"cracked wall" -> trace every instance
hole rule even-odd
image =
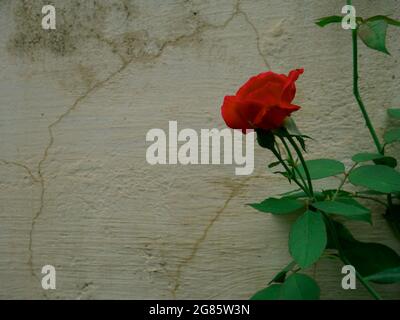
[[[270,68],[280,73],[302,66],[306,71],[299,84],[297,101],[304,109],[295,115],[299,126],[316,139],[309,144],[309,158],[335,157],[348,164],[354,150],[371,150],[372,146],[351,95],[351,51],[349,34],[337,27],[319,29],[312,23],[316,18],[339,13],[343,1],[205,0],[122,0],[54,1],[57,11],[57,31],[50,32],[40,29],[41,7],[46,1],[2,0],[0,4],[0,111],[0,196],[0,298],[65,298],[80,299],[113,298],[197,298],[244,299],[263,286],[288,261],[287,236],[290,220],[261,215],[244,205],[285,191],[289,187],[281,178],[265,170],[265,163],[273,158],[261,150],[256,150],[256,169],[251,177],[237,178],[232,166],[149,166],[145,160],[145,135],[150,128],[168,128],[168,120],[177,120],[179,128],[190,127],[194,129],[224,127],[219,112],[222,99],[250,76]],[[360,48],[362,87],[367,105],[380,133],[388,126],[385,109],[399,104],[398,60],[400,49],[397,30],[391,30],[388,40],[392,58]],[[340,266],[321,261],[312,271],[321,284],[324,298],[368,296],[363,289],[351,293],[340,290]],[[377,209],[374,228],[352,223],[351,228],[362,238],[398,246]],[[400,13],[400,5],[392,0],[382,8],[371,1],[360,3],[359,10],[364,15]],[[44,292],[39,283],[41,266],[53,264],[57,271],[57,290]],[[382,288],[385,298],[399,298],[399,286]],[[336,180],[325,182],[335,186]]]

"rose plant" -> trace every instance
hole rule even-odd
[[[244,134],[250,129],[255,130],[260,147],[270,150],[276,158],[276,162],[269,164],[269,168],[281,167],[275,172],[284,176],[290,184],[295,184],[297,188],[279,196],[271,197],[249,205],[260,212],[276,215],[296,215],[297,219],[291,227],[288,241],[289,253],[294,260],[277,273],[266,287],[255,294],[251,299],[320,299],[320,288],[315,280],[302,272],[322,258],[338,259],[345,265],[353,266],[358,280],[376,300],[382,298],[372,283],[388,284],[400,281],[400,256],[391,247],[378,243],[364,242],[357,240],[345,225],[345,220],[354,220],[359,222],[372,224],[371,209],[361,202],[364,198],[377,203],[385,208],[384,213],[393,229],[398,232],[400,223],[400,173],[396,170],[397,160],[393,157],[386,154],[386,146],[400,140],[400,128],[391,129],[384,136],[384,143],[380,142],[361,98],[358,83],[357,41],[359,37],[369,47],[387,53],[385,42],[387,25],[400,25],[397,21],[385,16],[377,16],[367,19],[357,17],[357,28],[352,31],[353,44],[354,84],[353,92],[377,150],[375,153],[363,151],[352,156],[353,164],[347,171],[343,163],[333,159],[305,159],[307,137],[299,131],[291,115],[301,107],[293,103],[296,93],[296,81],[305,70],[301,69],[293,70],[287,75],[267,71],[251,78],[232,96],[226,96],[221,109],[222,117],[229,128],[242,130]],[[336,189],[317,189],[314,181],[338,175],[342,179]],[[332,16],[321,19],[316,23],[320,26],[341,22],[342,17]],[[394,119],[400,119],[400,109],[390,109],[387,114]],[[348,182],[357,187],[357,191],[345,190]]]

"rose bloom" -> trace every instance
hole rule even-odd
[[[290,72],[288,76],[269,71],[250,78],[237,92],[235,96],[225,96],[221,110],[222,116],[228,127],[235,129],[240,129],[245,133],[247,129],[257,129],[272,130],[281,127],[284,121],[291,113],[300,109],[300,106],[292,104],[296,91],[295,82],[305,69],[297,69]]]

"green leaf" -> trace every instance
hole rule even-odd
[[[341,223],[334,220],[331,220],[331,222],[335,228],[337,237],[338,237],[341,242],[346,241],[351,242],[356,241],[349,230]],[[334,240],[334,236],[329,228],[327,228],[328,239],[326,248],[329,249],[338,249],[337,244]]]
[[[254,300],[318,300],[320,297],[320,289],[318,285],[315,280],[310,277],[306,275],[297,273],[292,273],[286,280],[283,284],[273,284],[262,290],[258,292],[249,299]]]
[[[394,169],[387,166],[381,165],[367,165],[356,168],[352,171],[349,176],[349,180],[353,185],[366,187],[368,189],[384,193],[391,193],[400,191],[400,173]]]
[[[324,27],[329,24],[336,23],[341,23],[341,22],[343,18],[342,16],[327,16],[329,17],[324,17],[317,20],[316,23],[318,26],[323,27]]]
[[[376,243],[367,243],[361,242],[354,240],[356,241],[341,241],[344,255],[360,274],[365,277],[381,272],[387,269],[396,268],[400,266],[400,257],[394,250],[382,244]]]
[[[289,135],[294,136],[302,136],[302,134],[298,128],[295,122],[292,117],[287,117],[284,122],[284,126],[289,134]]]
[[[382,165],[387,166],[393,168],[395,168],[397,165],[397,160],[395,158],[388,156],[381,157],[383,158],[373,160],[374,163],[378,165]]]
[[[280,300],[318,300],[320,297],[320,289],[318,285],[315,280],[310,277],[306,275],[297,273],[294,273],[288,277],[280,289]]]
[[[286,192],[280,194],[280,196],[284,196],[283,197],[289,196],[300,193],[304,194],[306,193],[302,192],[300,188]]]
[[[305,207],[304,203],[292,198],[284,197],[279,199],[273,198],[269,198],[259,203],[250,204],[250,206],[254,208],[259,211],[266,213],[271,213],[277,215],[281,215],[294,213],[301,209]]]
[[[364,43],[366,45],[370,48],[390,55],[386,47],[386,35],[387,31],[388,23],[385,19],[375,19],[373,20],[366,20],[359,26],[358,30],[358,34],[361,39]]]
[[[370,161],[377,159],[379,159],[383,157],[383,155],[376,153],[358,153],[352,157],[352,160],[357,163],[365,162]]]
[[[370,275],[371,276],[366,277],[366,280],[371,281],[378,283],[387,284],[391,283],[400,282],[400,267],[394,267],[396,268],[387,269],[378,273]]]
[[[277,174],[279,174],[286,178],[287,180],[288,178],[288,182],[291,183],[292,179],[291,173],[289,173],[285,171],[277,171],[272,173]]]
[[[285,281],[287,273],[297,264],[293,261],[291,263],[286,266],[286,267],[273,277],[273,279],[269,282],[268,286],[269,285],[273,283],[282,283]]]
[[[289,198],[298,199],[305,198],[309,198],[309,195],[303,191],[299,191],[299,192],[289,194],[289,195],[286,196]],[[314,192],[314,197],[318,199],[323,198],[323,196],[321,192]]]
[[[378,15],[376,16],[371,17],[367,19],[366,20],[366,21],[370,21],[383,20],[387,22],[388,24],[396,26],[400,26],[400,21],[398,21],[388,17],[389,16]]]
[[[376,243],[369,243],[361,242],[355,239],[347,228],[341,223],[331,220],[336,231],[342,251],[342,253],[362,276],[365,277],[381,272],[387,269],[396,268],[400,266],[400,257],[394,250],[382,244]],[[333,239],[333,235],[329,229],[327,249],[338,249],[336,244]]]
[[[281,164],[281,162],[279,161],[275,161],[277,162],[273,162],[268,165],[268,168],[272,168],[277,166]]]
[[[364,210],[369,210],[362,205],[356,200],[350,196],[346,195],[338,197],[335,200],[342,203],[354,206]]]
[[[396,119],[400,119],[400,109],[388,109],[388,112],[387,110],[389,117]]]
[[[324,222],[321,213],[317,212],[307,211],[302,215],[300,216],[292,226],[289,237],[289,249],[290,253],[294,259],[301,268],[307,268],[319,259],[326,246],[327,240],[327,236]]]
[[[400,128],[396,129],[394,129],[386,132],[384,135],[384,140],[386,144],[391,144],[391,143],[400,141]]]
[[[281,271],[276,275],[274,277],[270,282],[269,284],[276,283],[283,283],[285,281],[286,275],[288,271],[283,270]]]
[[[250,298],[250,300],[278,300],[279,298],[282,286],[281,284],[272,284],[266,288],[257,292],[257,293]]]
[[[352,204],[345,203],[337,201],[325,201],[321,202],[317,202],[312,204],[312,206],[326,213],[340,215],[345,217],[351,220],[356,220],[365,221],[371,223],[371,214],[370,210],[360,205],[356,206]],[[353,198],[352,200],[356,202]]]
[[[306,147],[305,141],[303,137],[301,136],[295,136],[296,140],[297,140],[301,147],[304,152],[307,152]]]
[[[360,195],[376,195],[381,196],[386,194],[378,191],[372,190],[364,190],[362,191],[358,191],[357,194]]]
[[[392,157],[386,156],[376,153],[358,153],[352,157],[352,160],[357,163],[367,162],[368,161],[372,161],[376,164],[381,165],[385,165],[394,168],[397,166],[397,161],[396,159]]]
[[[336,160],[328,159],[318,159],[314,160],[310,160],[305,162],[310,173],[311,179],[315,180],[333,176],[344,173],[345,167],[342,163]],[[303,166],[299,164],[298,168],[301,175],[306,179],[306,174],[305,174]]]

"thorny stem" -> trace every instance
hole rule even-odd
[[[344,174],[344,177],[341,183],[335,193],[332,199],[333,200],[335,200],[341,190],[346,182],[349,176],[352,171],[357,165],[357,163],[353,165],[348,172]]]
[[[307,184],[300,172],[298,168],[294,162],[294,157],[293,159],[292,153],[287,143],[284,138],[280,137],[280,139],[282,142],[287,152],[288,156],[291,161],[293,165],[294,170],[298,175],[299,176],[301,181],[305,188],[307,188]]]
[[[285,140],[281,137],[279,137],[281,140],[285,148],[289,158],[291,161],[293,169],[298,175],[299,176],[302,183],[305,189],[306,187],[307,189],[307,184],[296,165],[294,161],[294,159],[289,147]]]
[[[353,29],[352,32],[353,54],[353,93],[365,120],[378,152],[383,155],[384,153],[384,149],[381,145],[370,119],[360,95],[358,83],[359,78],[358,69],[358,57],[357,34],[357,29]],[[338,251],[340,260],[346,264],[351,264],[343,254],[341,245],[335,228],[330,218],[326,213],[322,212],[323,217],[327,221],[327,225],[332,235]],[[286,137],[293,147],[297,154],[303,166],[309,185],[309,191],[314,198],[314,196],[311,178],[309,171],[300,149],[289,133]],[[367,280],[356,270],[356,276],[362,284],[376,300],[382,300],[381,296],[376,292],[374,288],[370,286]],[[335,199],[347,180],[350,173],[356,165],[354,165],[345,176],[332,199]],[[290,169],[286,165],[277,151],[273,150],[274,153],[285,168],[289,172]],[[280,139],[283,141],[284,145],[288,152],[288,156],[291,157],[290,150],[284,140],[285,139]],[[293,180],[303,189],[298,181],[294,178]],[[352,0],[347,0],[348,5],[352,4]],[[305,185],[305,182],[300,173],[299,175]],[[388,195],[388,203],[391,199],[391,195]],[[380,202],[379,200],[370,198],[370,200],[374,200]],[[283,271],[291,265],[290,263],[289,266],[282,270]],[[369,198],[368,196],[363,198]]]
[[[297,180],[295,176],[292,176],[292,172],[291,169],[290,169],[282,158],[279,152],[274,148],[272,148],[272,151],[275,156],[279,161],[290,176],[290,177],[304,192],[308,195],[310,195],[308,189],[304,186]]]
[[[352,39],[353,61],[353,93],[357,101],[362,114],[365,120],[367,126],[372,137],[377,150],[380,154],[384,155],[385,151],[385,144],[383,147],[381,144],[367,112],[364,104],[362,100],[360,95],[358,82],[359,78],[358,67],[358,44],[357,40],[358,30],[357,28],[352,30]],[[391,194],[387,194],[387,202],[391,208]],[[394,223],[390,223],[391,227],[396,229],[398,228]],[[352,0],[347,0],[347,5],[352,5]]]
[[[297,144],[292,137],[288,133],[287,137],[289,141],[295,150],[304,168],[305,174],[306,174],[312,196],[314,197],[311,178],[309,171],[301,151]],[[339,253],[340,259],[346,264],[350,264],[347,258],[343,255],[341,246],[336,231],[336,229],[328,215],[322,211],[322,213],[327,222],[328,226],[331,231]],[[358,271],[356,271],[356,276],[363,285],[374,298],[378,300],[382,299],[378,293],[374,290]],[[344,185],[344,182],[341,183]]]
[[[289,133],[286,136],[288,140],[291,144],[296,152],[296,153],[302,164],[308,183],[311,196],[314,198],[314,195],[312,183],[310,174],[307,166],[301,151],[297,144]]]
[[[374,128],[367,112],[364,104],[360,95],[359,86],[359,82],[358,59],[358,45],[357,40],[358,42],[357,36],[358,30],[357,28],[352,30],[352,40],[353,62],[353,93],[358,104],[365,121],[366,125],[368,128],[373,140],[377,150],[382,155],[384,151]],[[352,0],[348,0],[347,2],[348,6],[352,4]]]

